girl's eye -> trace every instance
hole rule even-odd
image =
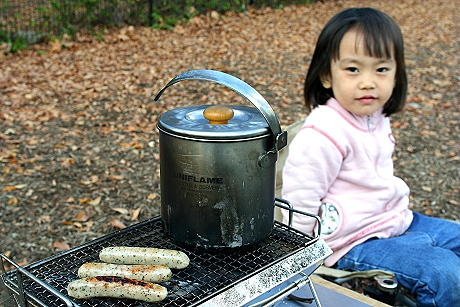
[[[381,73],[386,72],[390,69],[386,67],[380,67],[382,68],[378,68],[377,71],[377,72]]]
[[[359,69],[355,67],[348,67],[346,70],[350,72],[355,73],[359,72]]]

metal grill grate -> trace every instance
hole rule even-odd
[[[67,295],[66,287],[70,281],[77,279],[77,269],[86,262],[97,262],[99,253],[102,248],[110,246],[140,246],[182,250],[190,257],[190,265],[184,270],[173,270],[173,278],[169,281],[162,284],[168,288],[168,296],[164,301],[157,303],[149,303],[130,300],[123,300],[107,298],[84,300],[71,299],[76,306],[111,306],[115,307],[148,306],[196,306],[231,287],[241,281],[282,260],[313,243],[316,239],[294,230],[283,224],[276,222],[273,231],[267,240],[253,247],[229,252],[196,250],[175,244],[164,232],[161,219],[157,217],[100,238],[73,249],[24,267],[29,272],[61,293]],[[65,306],[64,302],[31,279],[25,278],[24,283],[25,292],[34,296],[51,307]],[[14,282],[18,282],[14,271],[8,273],[8,277]]]

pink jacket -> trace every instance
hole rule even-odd
[[[330,234],[322,236],[334,252],[324,263],[328,266],[332,266],[353,247],[373,237],[386,238],[400,235],[405,232],[412,222],[412,211],[408,209],[409,199],[409,188],[402,179],[394,176],[392,156],[395,144],[391,129],[389,118],[378,111],[369,116],[357,116],[347,111],[334,99],[330,99],[326,105],[315,108],[307,118],[303,126],[290,145],[288,157],[283,170],[283,184],[282,197],[292,203],[295,209],[317,214],[321,204],[325,202],[331,203],[339,211],[340,223],[336,231]],[[314,234],[316,228],[315,220],[295,213],[292,226],[306,233]],[[283,219],[286,223],[287,216]]]

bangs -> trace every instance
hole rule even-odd
[[[390,59],[392,56],[396,57],[395,52],[398,48],[394,48],[397,46],[403,46],[402,38],[402,34],[400,29],[391,18],[380,14],[375,14],[371,9],[364,14],[359,14],[350,20],[344,20],[344,23],[335,34],[338,39],[334,39],[330,51],[330,59],[338,60],[340,56],[340,42],[347,31],[357,30],[357,40],[363,39],[365,51],[366,55],[373,57]]]
[[[394,39],[388,32],[383,29],[373,29],[368,26],[361,25],[357,26],[357,39],[363,39],[365,51],[365,54],[371,57],[382,58],[390,59],[393,55],[394,46],[393,43]]]

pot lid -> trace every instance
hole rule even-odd
[[[253,107],[237,105],[199,105],[179,108],[168,111],[161,115],[158,125],[159,129],[167,133],[180,136],[202,139],[223,140],[236,140],[262,136],[271,135],[271,129],[264,117],[257,108]]]

